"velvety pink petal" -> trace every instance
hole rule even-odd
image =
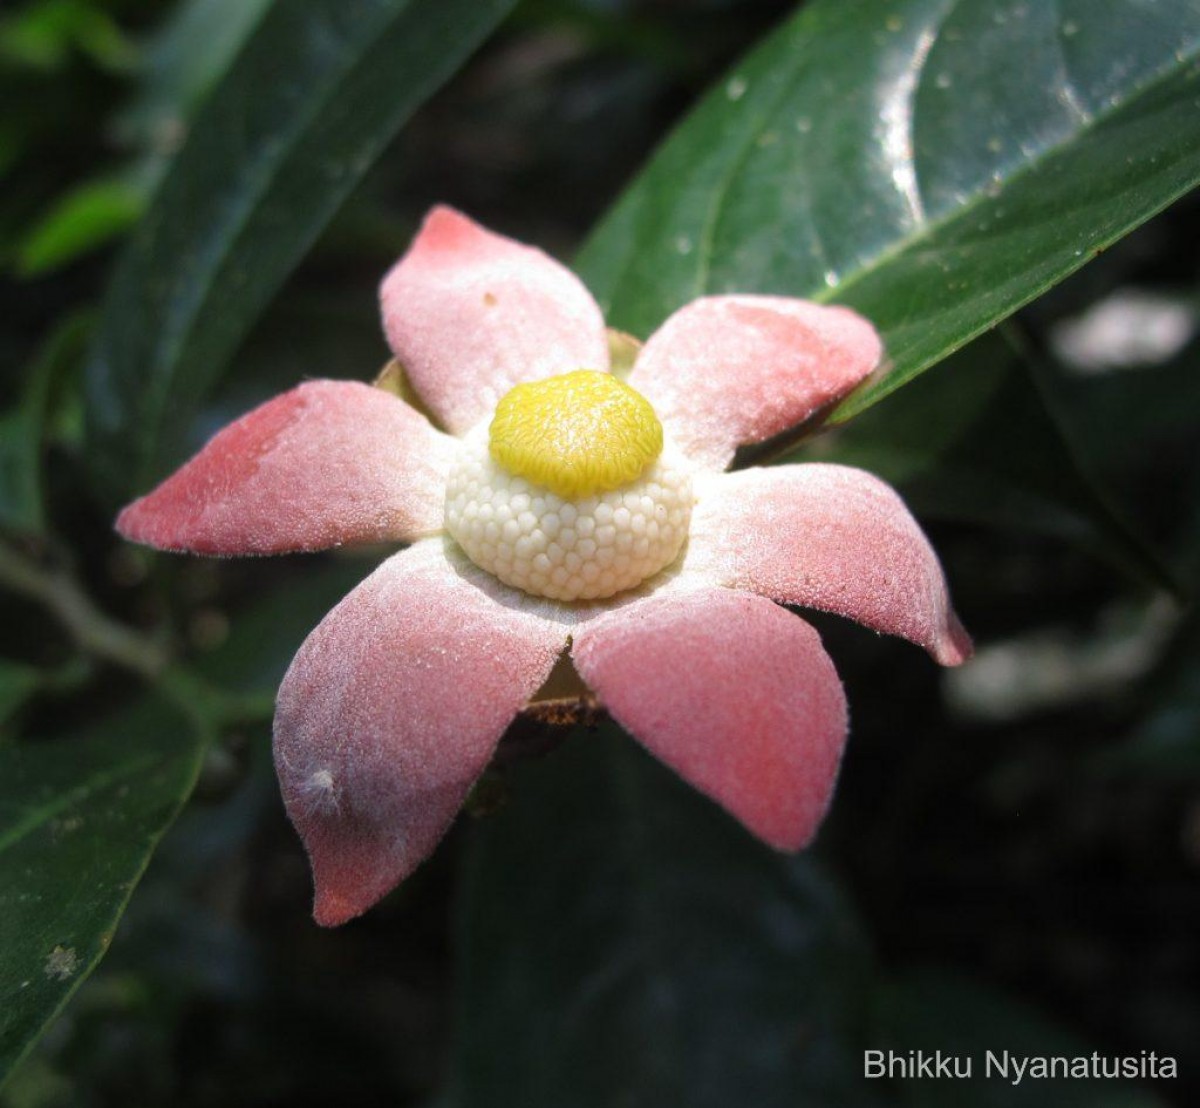
[[[577,669],[615,719],[653,753],[695,787],[719,803],[761,839],[781,850],[796,850],[812,839],[830,801],[847,729],[846,704],[839,679],[814,630],[803,620],[759,596],[720,589],[707,589],[669,596],[654,596],[600,616],[576,630],[572,656]]]
[[[901,636],[925,648],[943,665],[958,665],[971,655],[971,643],[953,611],[938,556],[892,487],[860,469],[830,464],[798,464],[754,469],[707,477],[698,493],[689,539],[686,568],[722,584],[748,589],[776,600],[836,613],[881,632]]]
[[[440,540],[434,538],[392,557],[343,600],[308,637],[293,661],[279,691],[274,732],[275,761],[287,810],[308,850],[315,882],[314,918],[322,925],[335,926],[365,911],[416,868],[445,833],[510,721],[545,679],[566,642],[566,627],[541,614],[541,607],[465,568],[462,572],[448,562]]]
[[[878,335],[870,323],[849,309],[776,296],[713,296],[695,300],[671,316],[646,342],[628,381],[651,401],[670,436],[695,462],[717,470],[727,467],[738,445],[764,441],[800,423],[847,392],[877,366],[883,349]]]
[[[272,399],[223,429],[190,461],[150,493],[128,506],[117,519],[117,530],[127,538],[161,549],[206,554],[272,554],[388,540],[405,541],[442,529],[445,481],[456,444],[406,404],[381,390],[349,381],[312,381]]]
[[[491,232],[451,208],[432,209],[410,249],[386,277],[380,289],[384,326],[393,351],[404,365],[414,388],[447,429],[460,434],[493,411],[498,400],[515,384],[581,368],[608,370],[609,354],[602,316],[589,291],[570,271],[540,251]]]

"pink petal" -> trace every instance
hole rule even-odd
[[[723,806],[753,833],[777,849],[796,850],[811,840],[829,804],[847,729],[846,705],[840,682],[816,632],[800,618],[757,596],[718,589],[705,589],[684,594],[654,596],[598,617],[577,629],[572,655],[576,668],[618,722],[687,781]]]
[[[737,445],[764,441],[797,425],[850,390],[878,364],[883,348],[874,327],[851,310],[776,296],[716,296],[697,299],[676,312],[649,338],[628,380],[651,401],[670,436],[695,462],[720,471],[730,463]]]
[[[445,481],[455,444],[410,407],[384,391],[356,382],[314,380],[275,397],[223,429],[191,460],[154,490],[124,509],[115,524],[124,537],[161,549],[206,554],[272,554],[388,540],[405,541],[441,530]]]
[[[436,207],[429,214],[410,249],[385,278],[381,290],[384,325],[390,344],[424,402],[449,430],[460,434],[493,411],[498,400],[515,384],[581,368],[608,370],[609,356],[602,316],[589,291],[570,271],[538,250],[488,231],[452,208]]]
[[[472,569],[452,567],[437,539],[425,541],[389,559],[331,612],[303,643],[280,687],[275,722],[275,761],[287,810],[308,850],[316,885],[314,917],[322,926],[335,926],[363,913],[417,867],[445,833],[510,721],[548,675],[566,640],[566,628]]]
[[[939,560],[915,520],[892,488],[870,474],[854,468],[825,464],[801,464],[752,469],[707,478],[693,513],[686,567],[719,583],[748,589],[778,601],[830,611],[882,632],[903,637],[925,648],[943,665],[958,665],[971,655],[971,643],[953,611]]]

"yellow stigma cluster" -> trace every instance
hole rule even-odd
[[[693,507],[690,468],[664,443],[662,428],[651,406],[640,394],[606,373],[578,371],[513,388],[501,401],[486,437],[482,428],[469,437],[448,481],[445,505],[447,530],[474,562],[504,582],[529,593],[562,601],[601,599],[635,587],[673,562],[684,544]]]
[[[633,389],[606,372],[579,370],[515,386],[500,400],[489,430],[489,450],[493,459],[508,472],[569,500],[622,487],[640,476],[663,449],[663,428],[649,402]]]

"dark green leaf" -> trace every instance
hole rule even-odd
[[[469,859],[459,932],[459,1023],[454,1070],[459,1108],[638,1106],[810,1106],[875,1104],[858,1077],[860,1058],[848,1039],[865,993],[871,960],[841,901],[807,858],[774,855],[614,731],[575,734],[565,749],[516,775],[514,801],[480,831]]]
[[[225,71],[270,4],[270,0],[184,0],[170,11],[169,19],[147,50],[147,58],[138,98],[122,116],[124,127],[153,124],[159,127],[178,125],[187,117]]]
[[[1138,0],[1030,2],[1026,0],[815,0],[743,62],[677,131],[594,235],[581,256],[583,272],[619,327],[644,336],[679,305],[703,293],[772,292],[850,304],[880,327],[892,362],[887,371],[840,405],[838,419],[862,410],[1067,275],[1104,247],[1185,192],[1200,179],[1200,3],[1190,0],[1154,4]]]
[[[39,672],[36,668],[0,658],[0,743],[6,738],[5,723],[36,691],[41,683]]]
[[[76,736],[0,747],[0,1083],[8,1075],[106,951],[123,910],[158,841],[192,789],[199,768],[202,743],[188,718],[158,702],[143,701],[138,707]]]
[[[1127,1082],[1110,1078],[1035,1079],[1028,1068],[1020,1078],[1012,1061],[1051,1056],[1091,1058],[1095,1046],[1058,1026],[1038,1012],[996,990],[945,974],[914,973],[894,981],[881,991],[873,1049],[892,1050],[906,1057],[910,1050],[971,1060],[971,1078],[878,1080],[898,1093],[898,1102],[908,1108],[954,1108],[965,1104],[982,1108],[1161,1108],[1160,1098]],[[1007,1050],[1010,1058],[1005,1071],[987,1070],[988,1051],[1001,1063]]]
[[[847,424],[815,438],[800,457],[861,466],[897,486],[918,515],[972,521],[1005,528],[1030,529],[1073,541],[1156,586],[1172,587],[1170,576],[1160,560],[1119,519],[1082,469],[1037,384],[1035,368],[1009,338],[994,332],[979,339],[927,375]]]
[[[205,104],[180,155],[114,275],[88,376],[91,455],[101,484],[118,497],[146,486],[169,462],[196,403],[224,368],[251,324],[401,123],[455,68],[507,12],[515,0],[298,0],[272,6],[222,82]]]
[[[148,199],[167,171],[174,153],[187,134],[200,104],[225,73],[263,15],[272,0],[184,0],[170,12],[167,21],[147,45],[139,72],[138,93],[112,124],[123,145],[142,152],[127,171]]]
[[[17,406],[0,414],[0,528],[29,532],[39,531],[43,525],[41,482],[41,461],[43,440],[50,411],[51,393],[57,378],[81,357],[91,322],[86,315],[73,315],[61,324],[45,343],[28,372],[22,394]]]
[[[198,661],[197,672],[223,689],[243,695],[273,695],[292,657],[308,634],[334,606],[375,567],[370,559],[352,556],[347,558],[331,558],[318,565],[301,568],[293,565],[282,573],[278,586],[233,617],[231,635],[221,646]]]
[[[38,435],[23,410],[15,409],[0,414],[0,523],[13,530],[34,531],[41,528],[41,509],[38,464],[40,452]]]

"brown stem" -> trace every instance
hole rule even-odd
[[[0,543],[0,585],[43,605],[54,615],[84,652],[148,677],[157,676],[167,664],[167,656],[159,646],[101,612],[72,576],[60,570],[47,568],[4,543]]]

